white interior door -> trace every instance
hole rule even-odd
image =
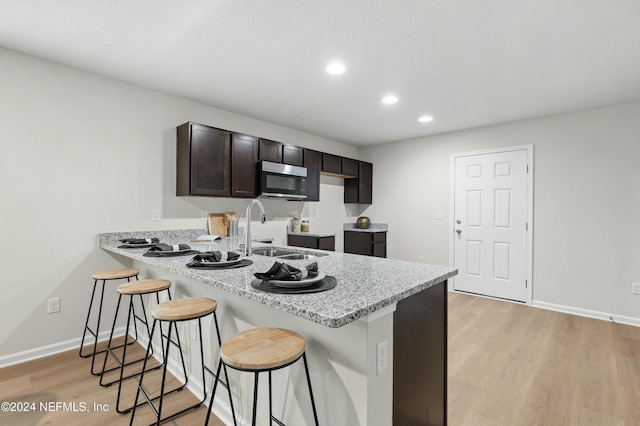
[[[454,289],[478,294],[524,302],[530,302],[528,282],[530,259],[529,229],[530,203],[529,155],[530,149],[524,148],[496,152],[453,156],[454,177],[453,190],[454,205],[453,264],[459,271],[454,280]]]

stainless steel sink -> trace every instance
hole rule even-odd
[[[253,254],[270,257],[273,257],[286,260],[297,260],[312,259],[312,258],[325,256],[328,254],[322,253],[316,253],[299,250],[295,250],[283,248],[275,247],[258,247],[253,249]]]

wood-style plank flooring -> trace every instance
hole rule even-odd
[[[19,413],[0,410],[0,425],[23,426],[42,425],[91,426],[129,425],[130,415],[118,414],[115,409],[117,390],[117,384],[107,387],[99,386],[99,378],[90,374],[91,360],[79,357],[76,349],[48,357],[0,369],[0,402],[6,401],[34,403],[36,409]],[[167,396],[163,405],[163,418],[197,402],[196,397],[185,389]],[[207,407],[202,406],[163,424],[170,425],[204,425]],[[137,388],[138,380],[134,378],[123,382],[121,407],[133,406]],[[152,397],[158,395],[161,381],[161,368],[145,374],[145,389],[153,392]],[[136,410],[134,425],[148,425],[155,421],[155,417],[147,405]],[[135,344],[129,347],[134,349],[126,354],[129,360],[138,359],[144,357],[144,350]],[[180,384],[172,375],[165,385],[167,390],[177,388]],[[224,426],[213,414],[208,425],[214,426]],[[107,382],[116,377],[116,372],[112,372],[105,376]],[[102,355],[97,358],[96,365],[102,367],[104,359]],[[56,402],[68,404],[65,406],[55,405]]]
[[[449,297],[448,417],[449,425],[506,425],[510,426],[545,425],[593,425],[602,426],[619,425],[640,426],[640,328],[553,312],[512,303],[450,292]],[[84,403],[90,412],[82,413],[61,410],[14,413],[0,412],[0,425],[128,425],[129,417],[115,413],[116,386],[105,388],[98,385],[98,378],[89,374],[90,360],[77,357],[77,351],[71,351],[0,370],[0,401]],[[202,425],[207,410],[202,406],[167,424],[172,425]],[[196,399],[186,390],[173,395],[167,409],[194,403]],[[136,413],[136,424],[148,424],[154,419],[150,411],[145,409]],[[131,380],[124,390],[125,395],[135,395],[135,381]],[[94,403],[110,406],[107,412],[94,411]],[[223,424],[215,419],[210,424],[218,426]]]
[[[518,304],[456,293],[449,293],[448,418],[450,425],[559,425],[640,426],[640,328],[534,308]]]

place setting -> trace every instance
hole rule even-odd
[[[122,243],[118,248],[146,248],[153,247],[161,241],[157,238],[127,238],[118,240]]]
[[[177,244],[171,245],[164,243],[157,243],[150,247],[142,256],[149,257],[173,257],[190,255],[195,254],[200,252],[198,250],[194,250],[187,244]]]
[[[335,288],[337,284],[336,278],[332,276],[328,276],[318,270],[317,262],[313,262],[305,267],[297,267],[276,261],[268,271],[263,273],[254,273],[256,279],[251,282],[251,286],[256,289],[267,292],[281,294],[298,294],[320,292]]]
[[[254,264],[250,259],[242,258],[239,253],[232,251],[208,251],[196,254],[186,265],[191,268],[208,270],[223,269],[230,269],[244,267]]]

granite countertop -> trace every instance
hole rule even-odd
[[[336,278],[338,284],[336,288],[325,292],[293,295],[267,293],[254,289],[250,284],[256,272],[266,272],[277,259],[257,255],[249,256],[253,264],[244,268],[220,270],[198,270],[185,266],[192,256],[166,257],[144,257],[145,248],[127,249],[117,248],[122,238],[148,238],[155,237],[168,244],[187,243],[196,251],[225,251],[238,249],[238,239],[224,238],[218,243],[195,243],[190,240],[207,233],[204,229],[175,231],[148,231],[109,233],[99,234],[99,244],[102,249],[164,269],[203,283],[326,326],[335,328],[340,327],[450,278],[457,274],[457,270],[449,267],[380,258],[291,247],[292,251],[315,252],[328,255],[307,260],[285,260],[293,266],[305,266],[314,261],[318,264],[319,271]],[[265,245],[257,242],[254,247]]]
[[[288,235],[302,236],[319,237],[335,237],[337,233],[324,233],[304,232],[298,232],[288,231]]]
[[[369,228],[358,228],[356,223],[347,223],[343,224],[343,231],[366,232],[388,232],[388,224],[380,223],[371,223]]]

